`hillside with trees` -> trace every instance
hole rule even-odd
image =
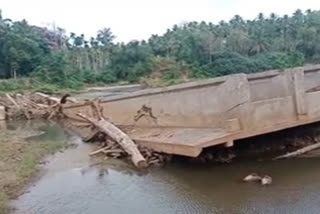
[[[57,27],[50,29],[30,25],[26,20],[16,21],[0,16],[0,79],[8,79],[0,85],[0,90],[13,90],[21,88],[38,87],[80,88],[86,84],[109,84],[121,81],[132,82],[141,82],[152,86],[172,84],[192,79],[215,77],[236,73],[251,73],[274,69],[280,69],[298,66],[308,63],[320,63],[320,11],[309,10],[305,11],[297,10],[294,14],[281,16],[274,14],[267,16],[260,14],[254,20],[244,20],[241,16],[237,15],[228,22],[221,21],[217,24],[202,22],[191,22],[174,26],[162,35],[153,35],[146,41],[132,41],[128,43],[114,43],[115,36],[109,27],[98,31],[96,36],[86,40],[85,34],[78,35],[74,33],[67,35],[65,30]]]

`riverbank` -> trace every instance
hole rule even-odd
[[[1,96],[7,93],[12,93],[16,94],[17,93],[21,93],[21,94],[30,92],[31,93],[35,91],[39,91],[47,93],[53,93],[60,94],[69,93],[77,90],[82,88],[71,89],[73,88],[60,87],[57,85],[48,84],[40,83],[35,80],[31,78],[19,78],[17,79],[4,79],[0,80],[0,96]]]
[[[39,130],[38,127],[27,125],[17,128],[13,128],[9,125],[7,129],[2,126],[0,133],[0,207],[0,214],[6,214],[10,211],[9,200],[15,198],[23,193],[24,188],[28,186],[39,172],[40,166],[43,162],[44,157],[47,155],[62,149],[67,145],[65,141],[57,141],[41,138],[42,135],[46,134]]]
[[[8,93],[14,93],[12,94],[20,93],[22,94],[27,93],[31,93],[37,91],[43,92],[44,93],[55,94],[59,95],[68,93],[73,94],[85,93],[89,92],[109,90],[115,91],[124,89],[129,88],[135,88],[140,86],[139,84],[133,85],[126,82],[118,82],[115,84],[105,84],[101,83],[91,84],[85,84],[77,86],[63,87],[60,85],[50,84],[39,82],[33,78],[20,78],[16,79],[0,79],[0,97]]]

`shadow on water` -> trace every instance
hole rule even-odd
[[[197,164],[182,162],[176,162],[161,168],[156,168],[146,171],[137,171],[129,164],[120,161],[91,158],[87,155],[92,149],[90,144],[85,144],[77,137],[71,134],[66,134],[62,128],[55,124],[45,124],[39,128],[46,131],[46,135],[40,137],[65,139],[73,144],[77,145],[53,156],[45,167],[46,172],[44,176],[30,188],[28,193],[23,195],[17,200],[13,202],[17,208],[16,214],[79,214],[92,213],[96,214],[115,213],[151,213],[155,214],[188,213],[226,213],[230,214],[247,213],[291,213],[295,214],[312,213],[319,213],[320,173],[318,169],[320,162],[319,158],[307,159],[302,158],[279,161],[256,161],[240,159],[230,164]],[[242,183],[241,179],[251,172],[272,175],[274,182],[271,186],[265,187],[255,183]]]

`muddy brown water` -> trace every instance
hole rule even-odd
[[[47,127],[45,137],[58,140],[65,139],[77,146],[58,153],[49,158],[48,164],[44,168],[44,174],[27,192],[11,203],[16,207],[15,214],[119,214],[181,214],[185,213],[196,214],[257,214],[289,213],[294,214],[320,214],[320,172],[319,168],[320,158],[300,158],[281,161],[238,160],[230,164],[194,164],[182,162],[173,163],[161,168],[157,168],[146,171],[137,171],[129,164],[119,161],[92,159],[87,154],[93,149],[92,145],[83,143],[79,138],[73,135],[66,135],[62,128],[57,125]],[[251,172],[272,175],[274,183],[270,186],[263,186],[253,183],[244,183],[240,180]]]
[[[59,140],[64,139],[77,146],[58,153],[48,159],[48,163],[44,168],[44,174],[27,192],[11,203],[16,207],[15,214],[71,214],[140,213],[166,214],[183,213],[226,213],[230,214],[247,213],[288,213],[292,214],[319,213],[320,205],[320,172],[319,168],[320,158],[300,158],[281,161],[268,161],[242,160],[229,164],[196,164],[177,162],[161,168],[157,168],[146,171],[137,171],[129,164],[119,161],[92,159],[87,154],[93,149],[92,145],[83,143],[78,137],[67,134],[57,125],[51,125],[40,129],[46,130],[46,134],[40,137]],[[274,181],[273,185],[266,187],[251,183],[242,183],[241,178],[252,172],[271,175]]]

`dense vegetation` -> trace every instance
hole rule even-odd
[[[213,77],[241,72],[249,73],[272,69],[284,68],[297,66],[307,63],[320,63],[320,11],[308,10],[304,12],[298,10],[291,16],[287,15],[280,17],[273,13],[267,17],[260,13],[255,20],[245,20],[238,15],[228,22],[222,21],[218,24],[192,22],[174,26],[163,35],[153,35],[146,41],[132,41],[126,44],[122,43],[114,43],[114,36],[109,28],[101,29],[95,37],[86,40],[84,35],[77,35],[72,33],[68,36],[63,29],[59,28],[48,29],[30,25],[25,20],[15,21],[2,17],[0,11],[0,78],[5,79],[28,77],[28,82],[23,81],[12,83],[6,81],[0,84],[0,90],[10,90],[22,87],[32,87],[36,85],[51,87],[77,88],[84,84],[111,83],[120,81],[141,82],[153,85],[164,84],[171,84],[189,79]]]

